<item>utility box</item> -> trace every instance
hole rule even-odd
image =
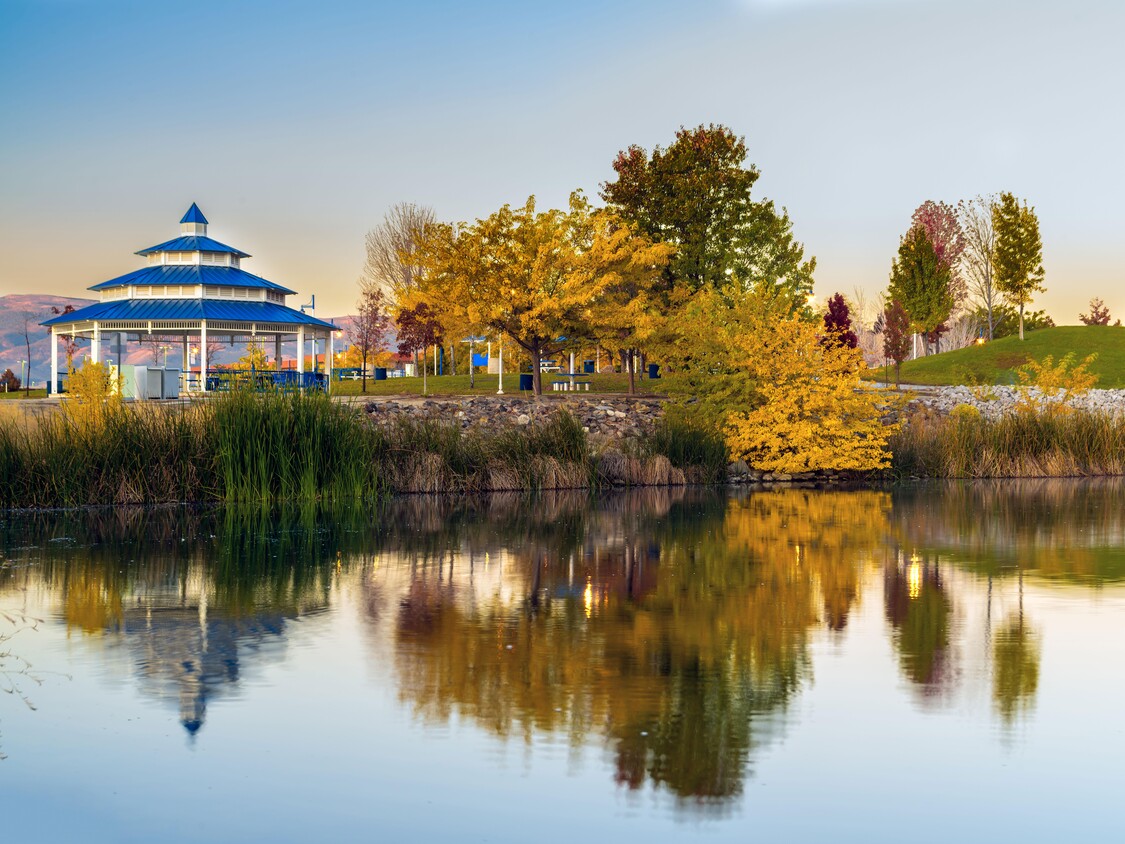
[[[182,370],[178,369],[162,369],[162,382],[161,397],[165,399],[179,399]]]
[[[120,382],[120,388],[121,396],[128,399],[137,398],[136,391],[136,376],[135,372],[137,366],[129,364],[123,364],[118,369],[119,378],[115,375],[114,382]]]
[[[159,368],[138,365],[134,367],[135,376],[134,380],[135,386],[134,399],[158,399],[162,397],[163,381],[163,375]]]

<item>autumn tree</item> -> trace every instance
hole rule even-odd
[[[443,338],[442,327],[435,312],[423,301],[412,307],[400,309],[395,319],[398,329],[398,350],[400,354],[412,354],[416,356],[420,349],[423,355],[421,365],[423,380],[423,394],[427,393],[425,351],[428,346],[441,344]]]
[[[362,393],[366,393],[366,386],[369,358],[382,347],[384,337],[390,322],[386,309],[386,297],[382,289],[374,285],[369,284],[362,287],[357,304],[357,314],[349,329],[352,348],[356,350],[361,362]]]
[[[858,339],[852,327],[848,306],[841,293],[837,293],[828,300],[828,307],[824,317],[824,327],[827,338],[853,349],[858,347]]]
[[[934,246],[923,225],[915,223],[901,240],[897,257],[893,262],[888,293],[890,299],[899,301],[909,315],[911,331],[925,335],[932,335],[949,317],[955,304],[950,286],[950,267],[944,260],[940,259]]]
[[[17,392],[20,388],[22,383],[19,377],[14,374],[11,368],[7,368],[0,376],[0,388],[5,392]]]
[[[802,472],[826,469],[869,470],[887,466],[886,442],[892,428],[881,424],[883,398],[860,386],[857,374],[863,362],[859,351],[844,344],[822,344],[819,326],[787,311],[763,292],[743,292],[732,286],[720,290],[706,289],[697,292],[677,318],[676,364],[700,400],[691,407],[694,417],[717,426],[723,433],[732,456],[765,471]]]
[[[531,357],[534,395],[542,395],[541,361],[583,336],[596,332],[607,292],[634,269],[655,266],[665,259],[667,249],[635,234],[606,211],[593,211],[582,193],[574,193],[568,210],[537,211],[533,197],[521,208],[506,206],[469,226],[438,226],[420,253],[424,273],[416,297],[440,315],[442,323],[495,331],[510,337]]]
[[[910,352],[910,323],[909,316],[901,303],[896,299],[890,302],[886,307],[883,314],[883,349],[884,357],[895,362],[895,384],[897,389],[900,381],[900,366]]]
[[[415,288],[420,271],[416,255],[419,247],[437,221],[432,208],[411,203],[397,203],[388,210],[380,224],[368,232],[365,240],[366,256],[361,287],[373,286],[381,290],[388,299],[399,305],[403,305],[403,297]]]
[[[961,274],[961,259],[966,247],[965,236],[956,210],[946,203],[926,200],[912,214],[912,224],[922,227],[934,248],[935,256],[940,265],[946,268],[949,274],[948,284],[954,310],[962,305],[967,295],[967,286]]]
[[[995,253],[995,235],[993,227],[993,210],[996,198],[978,196],[967,202],[963,201],[958,204],[957,212],[963,236],[962,268],[970,297],[982,312],[988,327],[989,340],[994,339],[995,331],[994,309],[997,304],[998,293],[994,284],[993,258]]]
[[[254,371],[263,371],[269,368],[267,354],[260,340],[253,339],[246,344],[244,353],[238,360],[235,366],[240,369]]]
[[[1090,310],[1089,314],[1080,314],[1081,321],[1086,325],[1109,325],[1111,316],[1108,308],[1100,297],[1095,297],[1091,299],[1089,304]]]
[[[1033,207],[1019,201],[1009,192],[1002,193],[993,208],[993,227],[995,234],[995,251],[993,261],[996,287],[1012,305],[1018,308],[1020,319],[1019,338],[1024,339],[1024,307],[1032,301],[1034,294],[1045,291],[1044,281],[1045,275],[1042,259],[1042,246],[1037,215]]]
[[[751,192],[760,172],[747,161],[748,152],[744,139],[735,135],[728,127],[712,125],[679,130],[673,143],[666,149],[657,146],[650,154],[636,144],[619,153],[613,164],[617,179],[602,185],[601,197],[625,220],[652,241],[671,243],[677,250],[664,271],[665,287],[694,291],[704,287],[720,288],[735,280],[745,288],[759,287],[784,296],[792,311],[804,309],[811,288],[815,259],[805,260],[803,246],[793,238],[791,221],[783,208],[779,213],[771,200],[754,200]]]

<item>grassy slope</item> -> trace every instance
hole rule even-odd
[[[1098,357],[1089,369],[1100,377],[1096,386],[1102,388],[1125,388],[1125,328],[1094,326],[1065,326],[1028,332],[1023,343],[1015,336],[988,343],[905,362],[900,370],[902,383],[930,385],[944,385],[974,383],[991,384],[1012,384],[1018,381],[1014,369],[1031,359],[1041,360],[1050,354],[1056,361],[1072,351],[1078,361],[1095,352]],[[880,368],[871,372],[867,377],[883,380],[884,370]]]

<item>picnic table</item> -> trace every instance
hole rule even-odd
[[[559,377],[551,381],[552,391],[576,391],[582,389],[588,392],[590,387],[590,380],[588,376],[582,373],[566,372],[558,372]]]

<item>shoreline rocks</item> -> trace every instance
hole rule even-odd
[[[936,387],[912,388],[919,394],[907,404],[906,412],[908,417],[911,410],[922,408],[946,416],[958,405],[967,405],[976,408],[985,419],[994,420],[1014,411],[1020,400],[1020,391],[1010,386],[946,386]],[[1125,414],[1125,390],[1093,389],[1072,398],[1066,404],[1072,409],[1115,414]],[[1043,407],[1056,403],[1059,399],[1046,397],[1037,388],[1031,388],[1029,393]]]

